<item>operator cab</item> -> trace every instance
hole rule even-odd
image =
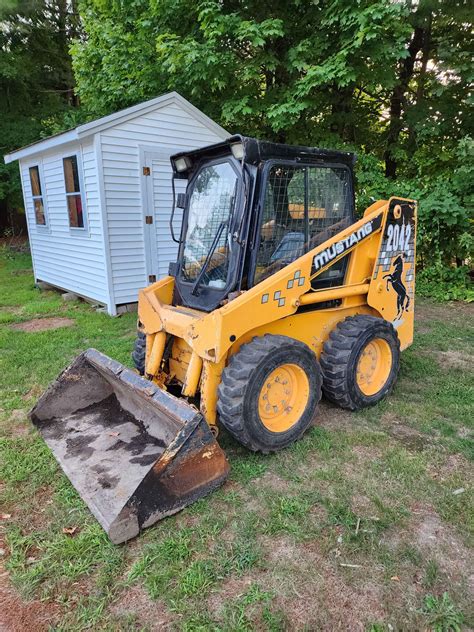
[[[356,156],[351,153],[271,143],[237,135],[223,142],[194,151],[171,156],[174,192],[174,179],[187,179],[186,194],[176,195],[175,206],[183,208],[183,218],[179,240],[174,237],[179,244],[177,263],[169,267],[175,278],[175,303],[208,312],[223,304],[237,293],[252,287],[353,223],[354,211],[353,168]],[[347,260],[346,256],[313,280],[313,288],[338,286],[343,283]]]

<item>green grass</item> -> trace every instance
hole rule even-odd
[[[472,478],[473,375],[465,359],[473,355],[472,313],[466,307],[419,302],[417,309],[418,334],[413,345],[403,353],[400,377],[392,396],[374,408],[350,415],[326,404],[319,421],[301,440],[283,452],[270,456],[249,453],[223,432],[219,440],[232,464],[229,480],[220,490],[147,530],[133,542],[117,547],[110,543],[29,422],[26,414],[43,390],[78,353],[92,346],[128,365],[136,327],[133,313],[112,319],[81,302],[65,304],[56,292],[41,292],[34,287],[29,256],[0,252],[0,472],[5,554],[3,560],[12,588],[24,599],[55,605],[54,630],[150,630],[159,625],[178,630],[228,632],[254,630],[364,629],[378,632],[394,629],[458,630],[474,624],[470,609],[468,550],[474,536]],[[24,332],[12,329],[12,324],[49,316],[72,318],[74,326],[41,332]]]

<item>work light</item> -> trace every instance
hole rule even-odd
[[[242,160],[244,157],[244,148],[243,143],[239,142],[231,144],[230,148],[233,155],[237,160]]]
[[[174,163],[176,171],[180,172],[184,172],[185,171],[191,167],[191,160],[187,157],[182,157],[175,159]]]

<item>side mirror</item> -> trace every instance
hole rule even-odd
[[[176,203],[176,207],[182,209],[184,209],[186,204],[186,194],[184,193],[179,193],[177,194]]]

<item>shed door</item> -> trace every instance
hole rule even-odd
[[[162,155],[146,152],[144,156],[145,160],[144,182],[145,180],[147,206],[144,210],[144,218],[145,240],[148,279],[150,283],[168,274],[169,263],[176,261],[178,246],[172,239],[169,224],[171,216],[173,202],[172,185],[172,171],[169,159],[165,159]],[[182,214],[182,209],[176,209],[174,219],[174,235],[179,238]],[[186,181],[175,181],[176,195],[180,192],[185,192]],[[149,171],[149,175],[145,175]]]

